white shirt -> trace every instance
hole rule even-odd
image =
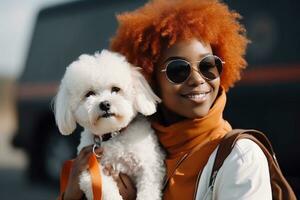
[[[216,177],[213,188],[208,188],[212,168],[215,158],[217,149],[213,152],[204,168],[199,181],[196,196],[196,200],[272,200],[272,195],[268,163],[264,154],[258,145],[249,139],[239,139],[229,155],[225,160]]]

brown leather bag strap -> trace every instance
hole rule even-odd
[[[270,142],[266,136],[261,132],[254,130],[249,130],[235,129],[228,133],[223,139],[219,145],[213,167],[209,183],[209,187],[213,187],[216,176],[218,172],[224,161],[230,153],[238,139],[249,139],[256,143],[261,149],[265,155],[268,162],[272,192],[272,198],[275,200],[295,200],[297,199],[291,187],[283,175],[278,164],[276,157]]]
[[[226,134],[219,145],[216,155],[211,174],[209,184],[211,186],[216,176],[218,171],[223,164],[224,161],[231,152],[234,146],[238,139],[240,139],[245,138],[250,139],[257,143],[261,143],[267,150],[273,158],[277,166],[278,166],[278,164],[271,144],[267,137],[261,132],[256,130],[250,129],[246,130],[242,129],[233,129],[233,130]]]

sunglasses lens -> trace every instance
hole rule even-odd
[[[190,71],[191,70],[189,65],[190,64],[183,60],[174,60],[169,62],[166,68],[166,74],[169,80],[173,82],[178,84],[183,82],[189,77]]]
[[[204,58],[199,64],[199,70],[203,76],[209,80],[211,80],[215,79],[220,76],[220,75],[222,71],[222,63],[221,59],[216,56],[212,55]]]

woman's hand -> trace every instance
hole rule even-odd
[[[90,145],[83,148],[73,162],[72,168],[69,177],[67,186],[65,191],[63,200],[80,200],[83,196],[84,195],[82,190],[80,189],[79,184],[79,177],[80,175],[83,171],[88,169],[88,163],[89,159],[93,152],[92,150],[94,145]],[[94,151],[99,155],[100,155],[104,152],[102,148],[98,148]]]
[[[126,174],[120,173],[113,169],[114,168],[110,165],[106,165],[104,171],[106,175],[111,175],[116,182],[119,189],[119,192],[123,199],[124,200],[135,200],[136,198],[136,188],[132,181],[131,180]]]
[[[84,194],[82,190],[80,189],[79,184],[79,177],[80,175],[83,171],[88,169],[88,163],[89,159],[93,152],[92,150],[94,145],[90,145],[83,148],[73,162],[72,168],[69,176],[68,183],[68,184],[64,193],[64,195],[63,200],[80,200],[83,196]],[[130,179],[126,174],[120,173],[113,169],[112,165],[108,165],[107,167],[106,165],[104,172],[108,175],[112,176],[113,178],[116,182],[119,189],[119,192],[123,199],[124,200],[135,200],[136,198],[136,189],[134,185]],[[101,156],[103,152],[103,148],[97,148],[94,152]]]

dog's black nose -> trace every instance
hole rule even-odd
[[[109,110],[111,105],[110,105],[109,101],[104,101],[100,103],[100,109],[104,111],[108,111]]]

